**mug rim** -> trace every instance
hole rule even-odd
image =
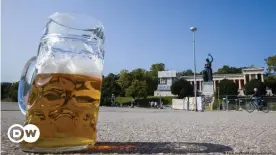
[[[48,18],[56,23],[60,25],[71,29],[87,31],[90,30],[97,28],[102,28],[100,29],[104,30],[104,27],[102,22],[96,18],[95,17],[80,13],[64,12],[56,12],[52,14],[48,17]],[[75,22],[70,24],[68,23],[66,24],[61,22],[62,18],[60,17],[67,17],[69,20],[68,16],[69,17],[74,20],[80,20],[79,18],[82,18],[86,20],[81,20],[82,21],[78,23],[88,23],[86,24],[91,26],[86,26],[82,27],[71,25],[79,22]]]

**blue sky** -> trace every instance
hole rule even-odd
[[[225,64],[228,65],[238,67],[254,65],[264,67],[265,64],[264,59],[269,56],[276,54],[276,0],[210,0],[208,1],[202,0],[89,0],[75,1],[71,0],[49,0],[45,1],[31,0],[26,1],[10,0],[3,0],[1,9],[2,17],[2,33],[1,66],[2,72],[1,77],[1,81],[8,81],[13,82],[19,80],[21,72],[27,60],[36,54],[40,38],[48,16],[55,12],[68,12],[81,13],[96,17],[102,21],[105,27],[105,34],[106,38],[105,47],[105,55],[104,74],[111,72],[116,73],[123,69],[131,70],[137,68],[142,68],[149,69],[151,64],[161,62],[166,64],[166,68],[181,71],[187,69],[193,68],[192,38],[192,34],[189,29],[192,25],[198,27],[196,35],[196,56],[197,70],[202,71],[208,53],[212,54],[214,58],[213,67],[215,70]]]

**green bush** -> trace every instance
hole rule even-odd
[[[225,95],[229,95],[236,96],[238,93],[238,88],[237,84],[232,81],[234,80],[223,79],[223,81],[222,79],[218,85],[219,89],[220,90],[216,89],[218,90],[214,93],[216,94],[215,97],[218,98],[218,92],[219,94],[219,98],[221,99],[225,97],[227,96]]]
[[[254,79],[246,83],[245,87],[246,93],[245,91],[246,95],[250,95],[254,94],[254,88],[257,88],[261,94],[261,95],[265,95],[266,93],[266,85],[264,83],[257,79]]]
[[[183,98],[188,96],[192,96],[193,94],[193,87],[187,80],[183,79],[178,79],[180,80],[176,80],[171,86],[171,93],[175,95],[178,95],[178,98],[182,99]]]
[[[3,82],[2,84],[1,82],[1,100],[4,101],[17,102],[18,100],[18,87],[19,83],[18,82],[12,83],[7,83]]]
[[[265,79],[265,85],[270,88],[272,89],[272,93],[275,94],[276,94],[276,76],[267,76],[269,77],[265,77],[264,81]]]
[[[275,103],[273,104],[272,105],[272,111],[276,111],[276,103]]]
[[[213,105],[212,106],[212,110],[217,110],[219,106],[219,101],[218,99],[215,99]],[[222,103],[222,99],[221,102],[220,103]]]
[[[205,110],[212,110],[211,107],[212,106],[205,106]]]

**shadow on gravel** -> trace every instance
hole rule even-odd
[[[197,143],[175,142],[125,142],[127,143],[119,142],[99,142],[94,146],[89,148],[89,149],[79,152],[73,152],[76,153],[105,153],[109,154],[113,153],[124,154],[134,154],[139,153],[143,154],[164,153],[182,154],[187,153],[223,153],[228,152],[233,150],[231,147],[222,145],[207,143]]]

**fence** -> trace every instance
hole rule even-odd
[[[241,96],[227,95],[222,97],[222,101],[219,102],[218,110],[225,110],[227,111],[232,110],[240,111],[238,110],[243,110],[245,109],[245,105],[246,103],[251,101],[250,96]],[[263,98],[264,100],[272,105],[272,110],[275,111],[276,111],[276,96],[263,96]]]

